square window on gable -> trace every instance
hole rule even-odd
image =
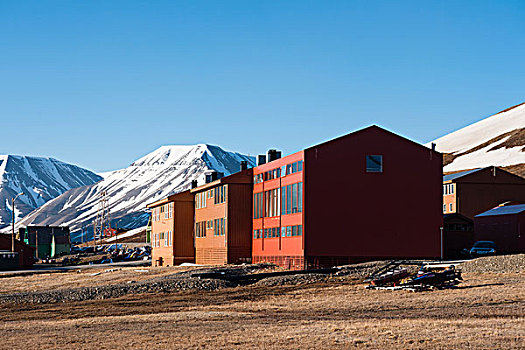
[[[374,172],[379,173],[383,172],[383,156],[381,155],[367,155],[366,158],[366,172]]]

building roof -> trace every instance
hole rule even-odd
[[[517,214],[521,213],[525,211],[525,204],[522,204],[518,205],[511,205],[498,207],[494,208],[482,213],[475,216],[476,217],[494,216],[501,215],[508,215]]]
[[[249,168],[244,170],[225,176],[211,182],[202,185],[197,187],[190,190],[191,193],[200,192],[214,187],[223,184],[245,184],[253,182],[252,175],[253,177],[253,168]]]
[[[168,196],[154,202],[150,203],[146,205],[146,208],[153,208],[167,203],[173,201],[177,200],[178,198],[190,193],[190,190],[185,190]]]
[[[476,168],[478,169],[474,169],[460,172],[446,175],[443,176],[443,182],[455,180],[455,179],[474,173],[483,169],[484,168]]]

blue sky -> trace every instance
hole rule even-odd
[[[0,5],[0,153],[49,156],[100,172],[122,168],[161,145],[206,143],[217,144],[224,148],[254,155],[272,147],[280,149],[286,154],[372,124],[377,124],[419,142],[427,142],[525,100],[525,1],[201,1],[4,1]]]

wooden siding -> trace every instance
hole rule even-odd
[[[227,233],[228,249],[228,263],[242,263],[251,262],[252,242],[252,186],[249,182],[248,184],[233,184],[229,185],[228,198],[228,229]]]
[[[200,193],[215,189],[220,186],[226,186],[226,197],[224,203],[215,204],[215,197],[206,198],[206,206],[195,210],[195,223],[213,220],[214,224],[213,229],[206,229],[206,237],[195,237],[196,264],[206,264],[217,265],[231,263],[249,262],[251,258],[251,218],[252,194],[251,190],[252,174],[252,169],[247,169],[192,190],[196,197]],[[215,219],[225,218],[225,235],[216,235]]]
[[[173,202],[173,213],[171,218],[165,218],[164,213],[160,216],[158,221],[152,221],[152,266],[171,266],[186,262],[195,262],[195,256],[193,237],[194,204],[193,200],[194,196],[188,190],[180,193],[170,196],[165,200],[158,201],[148,207],[155,210],[162,205],[168,205]],[[159,240],[160,246],[156,247],[153,241],[154,236],[162,231],[166,233],[171,231],[171,246],[166,246],[164,240]]]
[[[305,256],[310,257],[345,257],[375,259],[406,258],[435,258],[440,256],[440,228],[442,224],[442,155],[416,143],[376,126],[373,126],[305,150],[305,196],[304,217]],[[366,155],[382,155],[382,172],[366,172]]]

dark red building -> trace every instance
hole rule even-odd
[[[407,258],[435,258],[441,255],[440,230],[442,223],[442,154],[376,126],[366,128],[259,166],[254,168],[253,243],[253,262],[272,262],[287,268],[298,269],[326,266],[378,259]]]
[[[509,205],[497,207],[480,214],[474,217],[474,234],[475,241],[492,241],[496,244],[498,253],[525,253],[525,204],[519,205]]]
[[[15,250],[18,254],[18,268],[32,268],[34,261],[34,248],[20,241],[15,239]],[[0,251],[11,251],[12,245],[12,236],[5,234],[0,234]]]

